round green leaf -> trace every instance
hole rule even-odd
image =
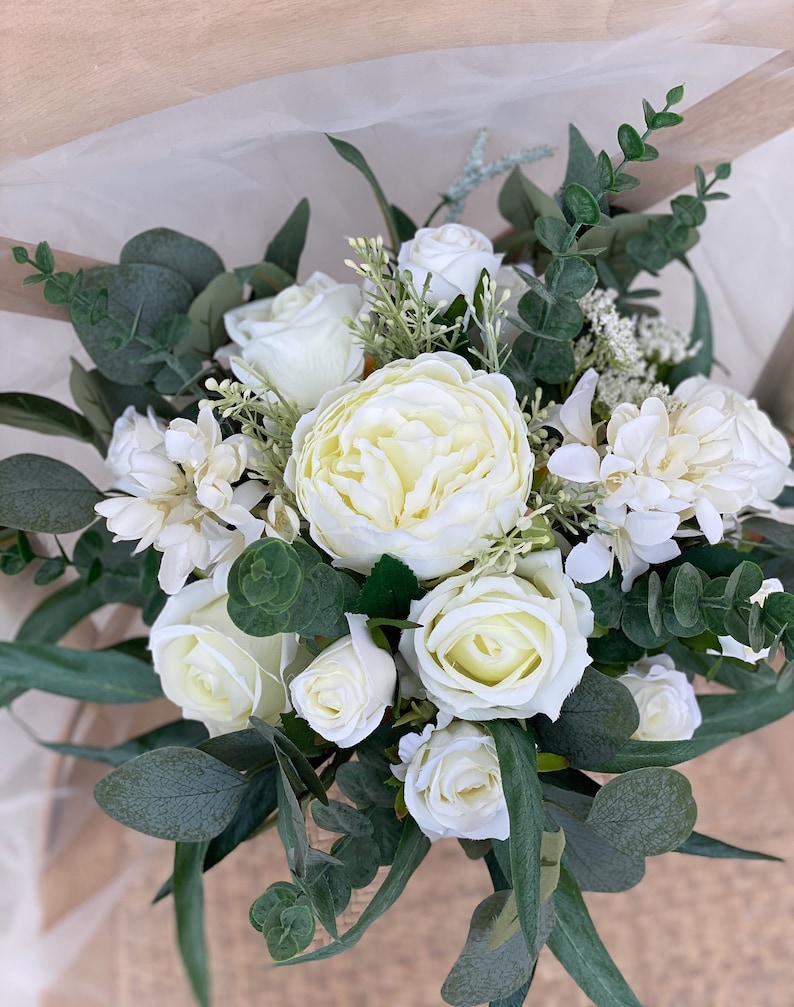
[[[587,819],[587,825],[618,849],[628,854],[646,856],[658,855],[677,848],[691,834],[697,815],[697,811],[688,780],[678,772],[667,768],[649,767],[624,773],[603,786],[596,795]]]
[[[284,907],[293,906],[301,894],[299,889],[293,884],[286,882],[276,882],[269,887],[252,905],[249,911],[249,918],[252,925],[255,929],[262,931],[269,915],[276,906]]]
[[[59,534],[82,529],[96,519],[94,508],[105,496],[81,473],[68,464],[49,457],[32,454],[19,454],[0,461],[0,525],[32,532]]]
[[[565,187],[564,194],[564,201],[577,223],[594,226],[600,222],[601,212],[597,200],[589,190],[579,183],[574,182]]]
[[[215,251],[203,242],[168,228],[161,227],[148,230],[130,239],[121,250],[120,263],[142,263],[165,267],[178,273],[189,283],[196,296],[224,269],[222,261]]]
[[[624,123],[619,126],[617,135],[619,144],[626,160],[631,161],[638,160],[643,156],[644,150],[644,143],[639,133],[630,124]]]
[[[139,335],[151,338],[161,322],[174,315],[186,313],[194,297],[192,286],[177,272],[163,266],[144,263],[127,262],[117,266],[105,266],[87,270],[82,274],[80,290],[87,292],[106,289],[108,294],[107,314],[131,327],[138,308],[142,306],[138,328]],[[123,385],[140,385],[152,381],[163,365],[158,362],[141,364],[140,359],[151,349],[135,337],[120,349],[114,349],[120,335],[118,328],[108,318],[95,324],[76,314],[73,306],[71,310],[72,323],[83,345],[99,369],[108,378]]]
[[[276,905],[266,919],[263,931],[271,957],[276,961],[286,961],[307,948],[315,934],[315,921],[311,909],[304,904],[283,907]]]

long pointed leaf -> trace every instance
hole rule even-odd
[[[178,940],[181,957],[195,996],[201,1007],[210,1007],[210,988],[204,932],[204,901],[202,868],[208,842],[176,843],[174,859],[174,898]]]
[[[580,889],[563,865],[559,884],[555,894],[556,925],[547,943],[552,952],[579,986],[591,999],[596,1007],[643,1007],[623,978],[600,939],[584,902]]]
[[[782,858],[761,852],[748,850],[731,845],[697,832],[692,832],[690,836],[674,851],[685,854],[715,858],[744,859],[783,862]]]
[[[348,142],[328,135],[329,140],[339,155],[358,169],[370,184],[383,215],[388,229],[392,246],[395,251],[399,248],[398,229],[391,206],[375,176],[364,157],[356,147]]]

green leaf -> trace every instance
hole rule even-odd
[[[622,684],[591,668],[587,668],[580,683],[563,704],[560,717],[554,722],[539,714],[533,721],[541,748],[565,756],[572,766],[591,770],[606,761],[622,748],[639,725],[639,713],[630,692]]]
[[[374,566],[359,594],[355,607],[357,613],[365,614],[371,618],[404,619],[408,617],[411,601],[420,599],[425,593],[412,571],[402,561],[385,554]]]
[[[794,711],[794,690],[779,692],[774,684],[729,695],[706,695],[697,697],[704,720],[695,733],[696,740],[708,736],[730,734],[742,735],[756,730],[785,716]],[[767,606],[774,595],[767,599]]]
[[[588,650],[594,663],[604,665],[624,665],[634,662],[643,656],[644,648],[633,642],[620,630],[611,630],[606,635],[588,640]]]
[[[537,335],[527,337],[533,340],[533,351],[531,359],[531,371],[533,378],[551,384],[560,384],[568,380],[574,372],[576,366],[573,350],[570,343]],[[508,362],[517,351],[515,342]]]
[[[177,355],[197,354],[204,359],[210,359],[217,349],[228,342],[223,318],[224,313],[242,305],[243,293],[242,285],[233,272],[223,272],[214,277],[207,286],[192,302],[187,311],[187,316],[192,324],[190,334],[176,347]]]
[[[466,943],[458,959],[444,982],[441,992],[443,1000],[454,1007],[476,1007],[484,1002],[510,995],[529,980],[536,955],[530,958],[519,930],[514,936],[493,949],[488,946],[495,922],[514,893],[501,890],[489,896],[478,905],[472,916]]]
[[[674,198],[671,203],[674,219],[690,229],[704,224],[706,217],[706,209],[700,199],[687,193]]]
[[[581,310],[576,303],[570,300],[559,300],[550,306],[545,304],[539,299],[530,294],[525,294],[518,303],[518,314],[533,334],[540,335],[553,339],[569,341],[577,337],[582,328],[584,320]]]
[[[610,191],[615,194],[626,191],[632,190],[636,188],[641,184],[639,179],[635,176],[622,172],[618,175],[616,175]]]
[[[38,242],[34,255],[34,259],[36,264],[42,272],[49,273],[53,272],[55,268],[55,261],[50,246],[46,241]]]
[[[619,144],[626,160],[629,161],[639,160],[643,155],[644,151],[644,143],[640,135],[634,127],[626,123],[619,125],[617,136]]]
[[[139,262],[127,262],[117,266],[96,267],[83,272],[80,286],[81,292],[88,293],[105,289],[108,294],[108,317],[94,324],[80,315],[73,302],[70,310],[73,325],[85,349],[103,375],[119,384],[140,385],[153,381],[160,367],[158,363],[140,363],[140,359],[151,349],[138,336],[151,339],[160,323],[174,315],[186,313],[195,295],[190,283],[178,272],[163,266]],[[120,349],[116,348],[121,334],[111,318],[116,319],[129,328],[140,311],[137,336],[131,339]]]
[[[700,344],[696,354],[676,365],[669,376],[668,381],[672,390],[686,378],[699,374],[707,375],[711,372],[713,353],[713,345],[711,319],[706,294],[697,278],[693,276],[695,291],[695,305],[693,322],[689,340],[689,347],[693,348]]]
[[[251,716],[250,722],[255,730],[279,752],[287,759],[301,782],[308,792],[324,804],[328,804],[328,798],[324,786],[309,762],[304,755],[289,739],[281,730],[269,724],[257,717]]]
[[[569,247],[571,229],[564,220],[557,217],[543,216],[535,219],[534,228],[537,239],[549,251],[560,254],[568,251]]]
[[[731,173],[731,164],[726,162],[717,165],[714,172],[715,179],[720,180],[725,180],[729,178]]]
[[[598,160],[576,126],[569,124],[569,143],[566,173],[562,187],[564,191],[570,183],[578,183],[591,193],[597,200],[601,210],[608,215],[609,209],[604,193],[609,186],[604,184],[605,166],[600,154]],[[609,179],[611,183],[611,165],[610,163]]]
[[[353,165],[365,178],[372,189],[385,220],[393,248],[396,250],[399,246],[397,226],[391,206],[375,176],[364,157],[356,147],[346,141],[332,137],[326,134],[333,147],[342,158]]]
[[[649,856],[658,855],[678,847],[691,833],[696,817],[697,811],[688,780],[673,769],[650,767],[624,773],[606,784],[595,796],[587,821],[588,826],[619,849],[629,854]]]
[[[386,782],[392,777],[388,771],[362,762],[349,762],[339,766],[336,776],[336,782],[344,794],[360,809],[365,809],[371,806],[393,809],[395,790]]]
[[[508,175],[503,185],[498,198],[498,206],[500,214],[520,233],[533,231],[536,219],[540,217],[556,217],[564,223],[563,214],[556,202],[527,178],[517,166]]]
[[[130,239],[123,247],[120,254],[120,263],[148,264],[167,268],[181,275],[192,287],[194,296],[199,294],[224,268],[222,261],[215,251],[203,242],[168,228],[161,227],[145,231]]]
[[[601,627],[618,629],[626,597],[621,588],[621,575],[617,569],[610,574],[606,575],[598,581],[581,585],[581,589],[586,593],[592,605],[595,621]]]
[[[576,882],[563,867],[559,886],[555,894],[555,908],[557,923],[548,940],[548,945],[554,955],[579,986],[593,1002],[596,1007],[643,1007],[628,986],[599,938]]]
[[[494,720],[486,724],[495,741],[510,824],[510,860],[516,904],[527,951],[530,959],[536,956],[540,911],[540,886],[541,844],[545,821],[540,783],[537,773],[537,759],[534,736],[510,721]]]
[[[146,752],[159,748],[176,746],[185,747],[194,747],[207,738],[206,728],[201,723],[185,720],[178,720],[111,747],[100,747],[79,745],[70,743],[53,743],[39,742],[42,746],[58,754],[107,764],[116,767]]]
[[[675,580],[672,597],[673,609],[676,618],[681,625],[688,628],[695,626],[700,618],[700,602],[703,591],[701,579],[697,569],[688,563],[683,563],[678,569],[678,573]]]
[[[28,643],[37,642],[50,644],[58,642],[70,629],[105,603],[100,585],[96,582],[89,585],[81,580],[69,584],[45,598],[30,614],[20,627],[15,640],[20,643]]]
[[[296,281],[290,274],[274,263],[264,261],[257,264],[247,273],[245,280],[253,289],[256,298],[265,298],[274,297],[283,290],[293,285]],[[239,269],[237,275],[240,280]]]
[[[430,841],[423,835],[414,821],[408,817],[404,822],[400,841],[396,851],[393,863],[383,883],[356,923],[332,943],[294,959],[286,964],[294,964],[305,961],[321,960],[335,956],[355,945],[373,922],[389,909],[403,891],[408,881],[425,857],[430,847]]]
[[[660,111],[653,116],[650,127],[655,130],[676,126],[683,122],[683,116],[677,113],[666,111]]]
[[[331,855],[341,862],[345,874],[352,888],[359,889],[367,887],[376,877],[380,864],[380,856],[378,846],[374,839],[363,836],[356,836],[350,835],[337,840],[331,848]]]
[[[683,99],[684,95],[684,85],[678,85],[669,90],[666,95],[666,105],[672,105],[680,103]]]
[[[0,677],[23,688],[40,690],[89,702],[122,704],[145,702],[162,696],[159,678],[149,664],[113,649],[101,651],[80,651],[49,645],[0,642]]]
[[[599,188],[604,192],[608,191],[612,187],[615,177],[614,170],[611,161],[607,152],[603,150],[598,154],[597,165],[597,175]]]
[[[125,763],[100,780],[93,791],[97,802],[108,815],[131,828],[155,837],[180,842],[201,842],[209,840],[223,831],[232,819],[249,784],[245,777],[199,749],[174,747],[149,751]]]
[[[41,455],[31,454],[20,454],[0,460],[0,524],[27,531],[58,534],[82,529],[96,519],[94,506],[105,497],[81,472],[61,461]]]
[[[597,281],[596,269],[584,259],[578,256],[554,259],[549,265],[546,271],[545,278],[549,288],[556,297],[566,297],[577,300],[584,296],[594,287]]]
[[[358,837],[370,838],[373,833],[372,823],[360,812],[351,806],[331,799],[327,805],[312,803],[311,808],[313,817],[317,825],[326,831]]]
[[[651,766],[670,767],[689,761],[739,736],[733,733],[706,735],[685,741],[655,742],[629,740],[624,747],[595,770],[604,773],[624,773],[632,770]]]
[[[309,201],[304,197],[299,202],[285,223],[272,240],[268,246],[264,256],[265,261],[273,263],[297,280],[299,263],[305,244],[310,215]]]
[[[397,236],[401,242],[406,242],[412,239],[418,229],[418,225],[402,210],[394,204],[391,204],[391,209],[397,229]]]
[[[0,393],[0,423],[44,434],[69,437],[79,441],[93,443],[94,431],[90,423],[80,414],[56,401],[38,395],[19,392]]]
[[[783,862],[782,858],[760,852],[743,849],[723,842],[697,832],[693,832],[674,852],[713,858],[719,858],[759,860]]]
[[[203,842],[176,843],[174,857],[174,894],[177,934],[181,957],[196,999],[202,1007],[210,1007],[210,983],[204,934],[204,904],[202,867],[207,844]]]
[[[278,906],[272,910],[264,924],[263,931],[271,956],[275,962],[283,963],[305,949],[312,941],[315,931],[314,917],[309,905],[299,903],[292,906]]]
[[[563,195],[565,204],[570,211],[575,221],[580,224],[594,226],[599,223],[601,216],[601,210],[597,200],[588,189],[578,183],[573,182],[565,187]]]
[[[593,796],[564,790],[559,787],[543,782],[544,805],[549,821],[565,832],[566,846],[563,862],[582,890],[606,892],[618,892],[628,890],[641,882],[645,872],[645,865],[643,856],[629,855],[619,850],[587,825],[587,819],[593,803]]]
[[[294,905],[300,900],[305,902],[305,898],[298,887],[291,883],[282,881],[271,884],[265,892],[254,901],[249,910],[249,920],[254,929],[262,932],[270,912],[277,906],[284,907]]]
[[[24,246],[12,246],[11,251],[14,259],[17,264],[26,264],[31,261],[27,250]]]

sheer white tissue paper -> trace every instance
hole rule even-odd
[[[490,129],[488,159],[525,147],[551,143],[558,155],[528,166],[527,172],[541,186],[553,192],[564,178],[568,121],[577,123],[594,147],[614,148],[617,124],[641,121],[641,98],[660,104],[668,88],[686,82],[685,108],[775,55],[773,50],[697,43],[697,32],[679,25],[661,35],[614,43],[529,44],[417,54],[297,74],[250,84],[131,121],[25,160],[0,167],[0,214],[6,235],[116,262],[121,245],[131,236],[152,226],[168,226],[200,238],[216,248],[229,268],[256,261],[291,208],[305,195],[311,201],[312,217],[301,279],[317,269],[345,280],[346,236],[377,233],[382,224],[363,177],[337,156],[323,134],[342,136],[361,148],[391,200],[421,222],[460,170],[479,126]],[[794,223],[787,170],[794,159],[794,133],[788,133],[737,160],[727,189],[732,199],[711,205],[701,244],[689,256],[710,297],[719,359],[738,389],[748,394],[791,309],[785,262],[792,263]],[[0,1004],[31,1007],[87,941],[125,886],[124,874],[56,928],[41,933],[36,875],[53,851],[45,846],[44,816],[51,799],[51,760],[3,713],[0,734]],[[68,401],[69,355],[87,361],[71,328],[66,324],[0,312],[5,390],[34,391]],[[103,487],[111,483],[96,455],[87,447],[0,427],[0,456],[29,450],[56,454],[81,467]],[[54,740],[69,728],[70,708],[50,697],[32,694],[18,704],[19,715],[43,737]],[[0,626],[6,639],[38,600],[39,590],[20,578],[3,581]],[[470,197],[464,220],[492,236],[505,228],[496,211],[497,179]],[[669,319],[687,328],[692,308],[691,285],[681,273],[676,291],[667,284],[665,311]],[[91,794],[66,805],[68,816],[84,814]],[[113,991],[94,991],[91,1002],[113,1004]]]

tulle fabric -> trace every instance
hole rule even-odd
[[[685,81],[688,106],[775,55],[772,50],[702,44],[696,39],[717,6],[706,3],[659,33],[625,42],[522,45],[424,53],[297,74],[251,84],[125,123],[24,161],[0,166],[0,211],[6,233],[28,241],[47,240],[55,247],[115,262],[124,240],[147,227],[166,225],[208,241],[231,267],[256,261],[289,210],[304,195],[311,200],[313,215],[301,278],[319,268],[341,281],[347,281],[345,236],[376,233],[382,226],[364,180],[335,154],[322,133],[341,135],[362,149],[390,198],[420,223],[462,166],[477,128],[485,124],[492,133],[487,157],[498,157],[521,147],[550,143],[559,149],[557,157],[529,166],[532,179],[553,192],[564,176],[568,121],[577,122],[592,145],[613,150],[617,123],[640,122],[642,96],[659,105],[668,87]],[[4,714],[0,720],[0,1004],[36,1007],[41,991],[56,983],[123,892],[134,863],[55,926],[42,932],[37,879],[59,845],[67,841],[92,808],[91,792],[53,789],[53,760]],[[794,204],[785,194],[794,157],[794,133],[788,133],[739,159],[728,185],[732,200],[710,205],[705,237],[690,257],[711,299],[719,361],[730,373],[730,384],[749,393],[791,310],[785,264],[794,254]],[[43,393],[68,403],[69,355],[89,363],[68,324],[0,313],[5,389]],[[0,455],[29,451],[52,454],[78,466],[103,487],[111,483],[97,455],[87,446],[0,427]],[[31,693],[17,704],[18,713],[44,738],[54,739],[68,734],[75,715],[73,703]],[[41,595],[27,576],[1,582],[0,635],[7,640]],[[496,182],[473,194],[463,220],[492,235],[504,229],[495,207]],[[672,270],[666,282],[665,311],[672,320],[687,327],[693,302],[685,272]],[[75,645],[94,647],[120,630],[97,619],[85,625]],[[92,1002],[113,1006],[113,991],[92,990]],[[115,724],[118,741],[130,727],[126,711]],[[52,804],[63,811],[53,832]]]

